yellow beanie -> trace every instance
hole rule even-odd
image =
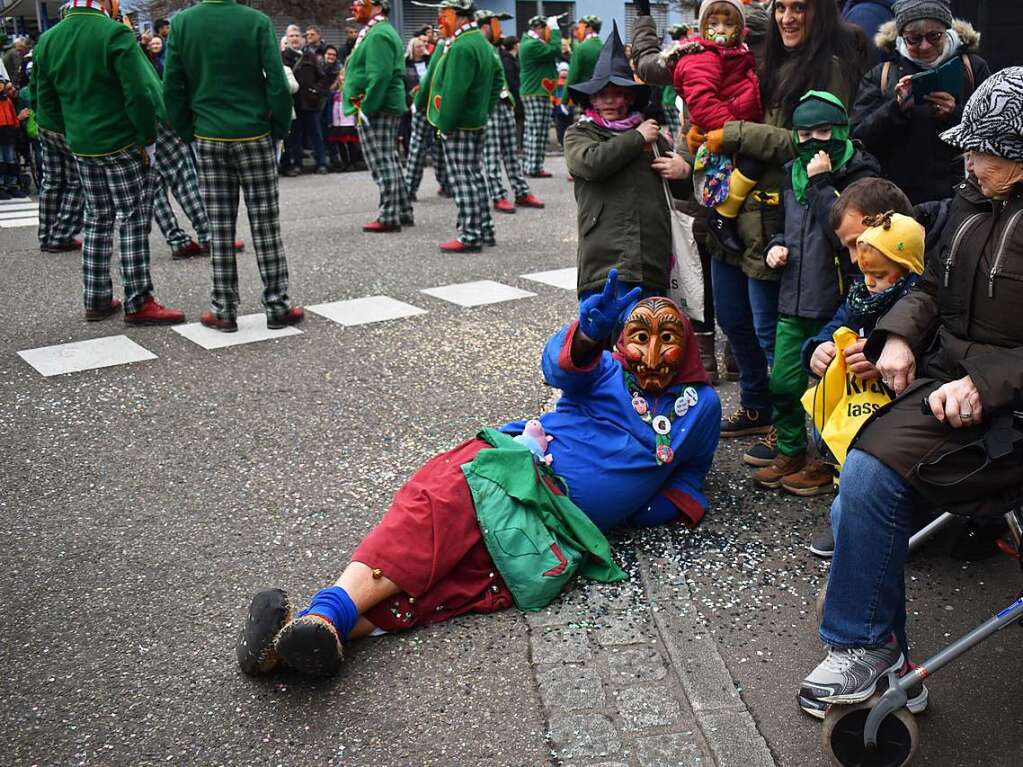
[[[903,266],[912,273],[921,274],[923,270],[925,239],[925,230],[916,220],[909,216],[889,211],[881,215],[865,218],[864,222],[868,224],[868,228],[858,237],[857,242],[873,246],[890,260]]]

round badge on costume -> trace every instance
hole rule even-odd
[[[648,404],[644,398],[640,397],[634,397],[632,401],[632,405],[635,411],[641,416],[646,415],[648,411]]]
[[[654,431],[659,435],[666,435],[670,433],[671,427],[671,422],[665,415],[659,415],[654,418],[651,425]]]
[[[687,386],[682,394],[682,398],[690,408],[694,406],[698,403],[698,394],[695,388]]]
[[[674,454],[672,448],[668,445],[661,445],[657,447],[655,455],[660,462],[664,464],[671,463],[673,460]]]
[[[674,404],[674,412],[676,416],[681,417],[685,416],[689,410],[689,405],[683,397],[679,397]]]

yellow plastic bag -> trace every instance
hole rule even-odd
[[[845,460],[850,444],[870,416],[891,401],[892,397],[879,380],[861,381],[846,369],[844,350],[858,341],[858,334],[846,327],[841,327],[832,335],[836,346],[836,355],[820,381],[804,393],[801,401],[805,409],[810,415],[817,430],[841,467]]]

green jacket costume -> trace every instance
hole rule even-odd
[[[289,134],[292,112],[292,100],[284,74],[275,33],[268,17],[260,12],[230,0],[205,0],[198,5],[183,11],[174,17],[167,43],[163,86],[170,126],[187,142],[194,138],[231,141],[257,139],[269,134],[280,141]],[[220,39],[229,30],[230,44],[211,43]]]
[[[143,147],[156,141],[157,116],[164,111],[159,81],[129,28],[112,20],[102,10],[90,8],[70,8],[62,21],[42,35],[33,53],[34,67],[31,79],[32,99],[37,108],[37,120],[43,128],[65,134],[71,152],[83,156],[105,156],[132,147]]]
[[[564,139],[565,160],[569,171],[575,179],[579,239],[577,256],[578,266],[577,291],[602,289],[610,268],[618,267],[620,282],[639,284],[661,295],[667,292],[672,243],[671,224],[660,175],[650,167],[654,156],[640,133],[633,128],[616,134],[585,118],[566,131]],[[688,194],[692,185],[680,180],[671,184],[673,194],[680,198]],[[658,146],[663,153],[671,148],[668,142],[661,138]]]
[[[353,115],[360,109],[366,115],[381,113],[400,115],[406,111],[405,70],[405,59],[404,48],[396,30],[389,22],[380,20],[371,27],[346,60],[343,96],[343,110],[346,115]]]
[[[500,95],[504,81],[503,68],[493,54],[492,46],[477,28],[471,27],[458,34],[442,49],[436,49],[432,57],[440,59],[435,70],[432,62],[427,74],[429,95],[427,106],[427,121],[442,133],[449,133],[454,130],[478,130],[485,127]]]
[[[731,255],[722,250],[713,237],[706,237],[706,243],[713,256],[723,262],[741,267],[748,277],[763,280],[779,280],[780,274],[766,266],[763,253],[768,237],[778,229],[781,220],[780,193],[785,173],[782,167],[795,157],[791,127],[791,114],[783,114],[776,108],[766,113],[764,123],[737,121],[725,123],[722,151],[728,154],[741,153],[765,162],[768,168],[744,203],[737,220],[739,234],[748,249],[741,255]],[[640,16],[636,20],[633,32],[633,58],[637,73],[645,83],[673,87],[673,72],[661,58],[661,39],[652,16]],[[834,59],[827,87],[821,89],[838,95],[848,110],[855,95],[856,82],[850,83],[843,77],[841,64]],[[689,127],[688,117],[684,115],[678,150],[689,159],[684,137]]]
[[[523,35],[520,44],[519,59],[521,76],[519,95],[523,98],[533,96],[549,96],[557,82],[556,62],[560,54],[562,37],[559,30],[552,28],[550,42],[546,43],[527,34]],[[543,87],[544,79],[553,85],[550,91]]]
[[[476,509],[477,519],[487,549],[519,608],[525,610],[540,610],[554,600],[576,574],[603,582],[617,582],[625,579],[625,573],[614,563],[610,545],[597,526],[565,495],[555,494],[544,481],[557,482],[550,467],[536,463],[532,452],[509,435],[487,428],[477,435],[492,445],[493,449],[483,450],[469,463],[462,466]]]
[[[578,43],[573,47],[567,79],[567,86],[571,86],[591,79],[597,60],[602,49],[603,44],[599,36],[593,36]]]

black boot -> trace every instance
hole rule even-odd
[[[709,376],[712,384],[718,384],[718,368],[715,347],[715,334],[712,330],[711,332],[697,332],[696,335],[700,353],[701,361],[705,370]]]
[[[711,234],[722,248],[731,255],[740,255],[744,252],[745,247],[738,234],[736,219],[727,218],[723,216],[716,210],[712,209],[707,218],[707,225]]]
[[[726,340],[723,353],[724,371],[722,377],[725,381],[734,382],[739,380],[740,371],[729,342]]]
[[[291,620],[292,610],[286,593],[279,589],[267,589],[256,594],[251,602],[246,622],[242,628],[236,643],[236,656],[241,670],[248,675],[257,675],[272,672],[279,664],[279,658],[274,648],[274,641],[278,633]]]

